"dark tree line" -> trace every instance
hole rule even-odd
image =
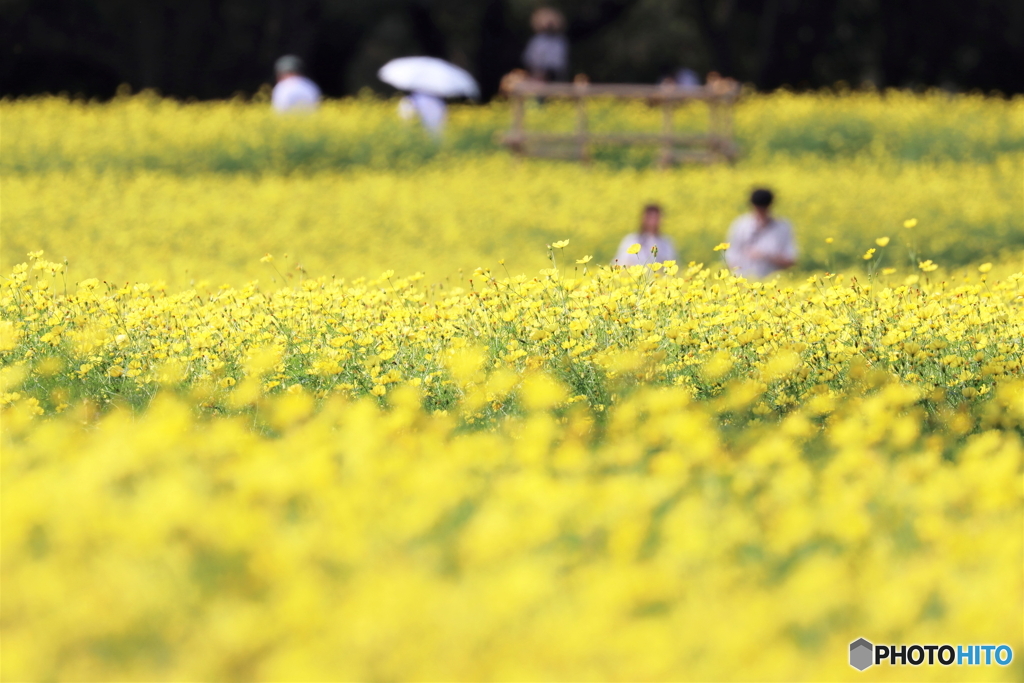
[[[270,80],[274,58],[288,52],[305,57],[311,75],[331,97],[354,93],[365,87],[386,90],[375,78],[376,68],[392,57],[416,54],[440,56],[466,67],[479,78],[486,97],[494,94],[501,76],[516,66],[529,35],[529,13],[543,3],[527,0],[0,0],[0,97],[52,92],[107,98],[124,82],[136,90],[149,87],[176,97],[217,98],[253,92]],[[702,73],[713,69],[768,90],[784,85],[799,88],[830,86],[842,80],[854,87],[869,82],[878,87],[938,87],[1024,93],[1024,3],[1020,0],[832,0],[564,0],[550,3],[567,14],[573,71],[586,73],[595,81],[654,82],[684,66]]]

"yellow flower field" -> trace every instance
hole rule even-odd
[[[991,282],[981,273],[952,286],[915,276],[911,285],[825,277],[781,290],[698,267],[618,270],[499,279],[478,270],[467,287],[435,292],[392,274],[346,284],[322,278],[265,293],[256,287],[172,293],[147,285],[105,288],[93,279],[64,295],[60,265],[38,259],[15,270],[4,291],[4,560],[4,677],[313,679],[418,678],[815,679],[845,676],[845,645],[856,637],[1021,644],[1021,503],[1024,275]],[[1016,676],[1017,666],[978,675]],[[127,413],[154,400],[141,418]]]
[[[1020,269],[1024,238],[1020,220],[1024,141],[1024,100],[888,93],[838,96],[778,95],[749,97],[737,108],[737,130],[744,155],[736,166],[690,167],[664,171],[616,162],[584,167],[569,163],[511,160],[491,139],[508,125],[507,104],[454,110],[447,142],[438,149],[424,134],[398,120],[392,102],[356,100],[331,103],[313,117],[275,117],[264,104],[226,103],[185,105],[141,96],[100,105],[45,98],[0,104],[3,133],[0,163],[4,240],[0,266],[5,272],[39,248],[55,261],[68,260],[72,282],[94,277],[112,282],[163,281],[175,289],[203,281],[236,286],[273,277],[257,260],[266,253],[290,256],[285,275],[301,265],[310,276],[369,277],[389,268],[406,275],[422,270],[433,284],[504,258],[513,274],[544,268],[543,245],[570,236],[579,250],[607,263],[620,237],[636,228],[643,203],[656,200],[666,207],[664,230],[676,241],[683,261],[707,262],[754,185],[768,185],[778,191],[778,212],[794,223],[801,253],[798,268],[811,271],[851,268],[879,235],[894,238],[886,266],[916,266],[919,259],[931,259],[943,268],[1010,259]],[[658,128],[661,112],[641,104],[596,110],[594,128]],[[550,106],[531,115],[539,127],[556,128],[573,113]],[[702,113],[696,104],[678,113],[679,125],[699,127]],[[913,231],[900,230],[908,217],[920,221]]]
[[[987,404],[988,428],[962,439],[963,423],[920,437],[922,414],[913,390],[893,383],[871,394],[840,397],[823,427],[801,410],[776,429],[751,432],[743,443],[730,444],[714,427],[718,419],[681,389],[641,390],[616,408],[600,446],[591,445],[592,426],[578,413],[559,419],[541,407],[493,432],[464,432],[452,416],[422,413],[414,393],[401,391],[387,414],[370,403],[333,400],[312,418],[291,404],[276,406],[288,419],[273,438],[260,435],[244,417],[195,421],[187,404],[168,397],[137,419],[118,411],[87,427],[73,416],[32,427],[8,413],[3,444],[3,675],[6,680],[286,680],[481,679],[854,680],[845,656],[850,640],[865,635],[876,642],[1005,643],[1021,651],[1021,439],[998,425],[1021,424],[1018,387],[1004,387],[1013,400]],[[870,675],[891,680],[964,680],[961,667],[883,667]],[[973,680],[1017,680],[1021,669],[1016,655],[1011,667],[972,667]]]
[[[255,103],[181,105],[145,96],[86,106],[53,99],[0,103],[4,278],[0,279],[0,666],[1,680],[858,680],[1020,680],[1024,671],[1024,271],[1020,224],[1019,100],[889,94],[753,96],[736,114],[749,154],[735,166],[651,170],[610,158],[592,166],[513,160],[479,142],[503,123],[501,105],[454,112],[452,137],[438,150],[388,119],[394,105],[365,100],[331,104],[314,119],[274,123]],[[798,231],[802,261],[779,280],[751,282],[722,271],[718,244],[751,185],[771,183]],[[878,666],[863,674],[848,665],[849,643],[862,636],[875,643],[1007,644],[1015,655],[1009,666]],[[683,260],[626,270],[602,265],[648,199],[662,201]],[[338,145],[296,162],[282,130]],[[605,113],[641,128],[652,112],[625,107]]]
[[[681,169],[677,171],[623,171],[544,162],[517,163],[502,157],[442,162],[407,174],[368,170],[347,174],[323,173],[312,177],[178,176],[149,172],[126,176],[88,171],[7,177],[3,184],[4,264],[8,269],[39,248],[54,260],[68,259],[73,282],[93,277],[114,282],[161,280],[176,288],[203,281],[239,286],[255,278],[267,283],[276,275],[258,262],[266,252],[278,255],[282,274],[322,276],[369,277],[389,268],[406,275],[422,270],[433,284],[480,266],[495,268],[503,258],[512,273],[533,272],[544,266],[544,244],[569,236],[580,251],[608,263],[621,236],[636,229],[640,209],[648,199],[664,203],[665,227],[685,261],[712,262],[712,247],[723,240],[730,221],[743,210],[750,187],[763,183],[779,189],[779,213],[793,221],[801,251],[799,267],[808,270],[849,268],[880,235],[893,237],[885,266],[917,266],[911,257],[930,258],[947,268],[977,261],[1021,260],[1021,162],[1004,156],[998,164],[930,164],[780,160],[770,165]],[[920,220],[912,231],[901,226],[909,216]]]

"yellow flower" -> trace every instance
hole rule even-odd
[[[579,264],[585,264],[591,261],[592,260],[592,256],[591,255],[587,255],[580,259],[577,259],[576,263]]]
[[[641,244],[637,243],[628,248],[627,253],[632,254],[638,254],[641,248]]]
[[[266,255],[260,258],[260,262],[264,263],[268,263],[273,262],[274,258],[271,254],[267,253]]]
[[[865,260],[869,260],[874,257],[873,256],[876,250],[875,248],[871,248],[867,250],[867,252],[861,257]]]
[[[886,247],[891,239],[887,236],[884,237],[880,237],[875,240],[876,244],[880,247]]]
[[[569,244],[569,239],[554,242],[551,246],[556,249],[561,249],[565,247]]]
[[[988,262],[981,264],[978,268],[979,272],[983,273],[987,273],[991,271],[992,267],[992,263]]]
[[[834,238],[832,237],[828,237],[824,240],[827,244],[831,244],[834,242]]]
[[[918,222],[916,218],[912,218],[904,221],[903,227],[908,229],[912,228],[916,226]]]
[[[930,260],[919,261],[919,267],[922,271],[927,272],[931,272],[937,269],[939,267]]]
[[[888,267],[890,268],[883,268],[881,272],[882,272],[883,275],[890,275],[896,272],[895,268]]]
[[[723,242],[714,247],[713,251],[723,251],[729,249],[731,243]]]

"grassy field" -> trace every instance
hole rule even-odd
[[[276,119],[260,103],[179,104],[143,96],[100,105],[49,99],[0,103],[0,200],[5,274],[0,285],[0,676],[4,680],[846,680],[864,676],[847,665],[849,642],[1011,645],[1011,666],[874,667],[872,678],[897,680],[1021,680],[1024,554],[1024,281],[1021,177],[1022,101],[903,93],[748,97],[736,114],[745,155],[736,165],[653,170],[643,156],[606,155],[593,165],[511,160],[491,142],[507,117],[502,105],[455,110],[449,137],[438,146],[395,119],[393,103],[364,99],[330,104],[313,118]],[[723,271],[715,248],[752,185],[774,186],[801,242],[799,267],[779,280],[752,283]],[[661,200],[682,260],[651,268],[613,269],[603,265],[648,200]],[[607,106],[596,125],[657,127],[657,111]],[[530,114],[552,128],[568,117],[547,106]],[[679,112],[680,124],[699,126],[700,110]]]

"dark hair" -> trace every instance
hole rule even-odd
[[[656,203],[647,203],[643,209],[643,213],[654,212],[661,213],[662,209],[660,205]]]
[[[760,188],[754,190],[751,195],[750,200],[751,204],[760,208],[766,208],[772,204],[774,197],[772,192],[767,189]]]
[[[276,75],[281,76],[285,74],[292,73],[301,74],[304,69],[304,65],[302,59],[294,55],[289,54],[278,58],[275,63],[275,71]]]

